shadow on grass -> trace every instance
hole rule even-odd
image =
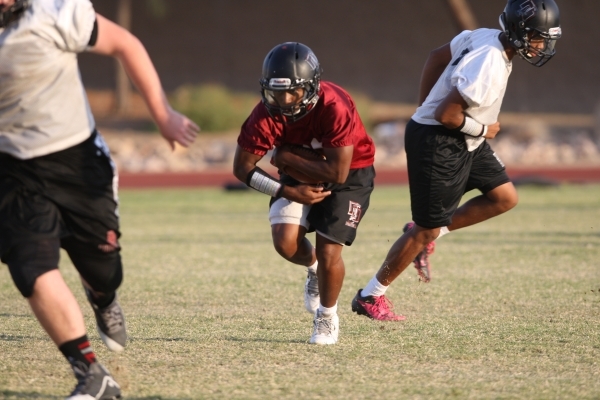
[[[307,344],[309,340],[305,339],[277,339],[255,338],[249,338],[243,337],[245,338],[235,337],[230,336],[225,338],[225,340],[236,342],[249,342],[272,343],[285,343],[289,344],[293,343],[300,344]]]
[[[127,395],[126,395],[122,397],[124,398],[122,399],[133,400],[192,400],[192,398],[186,397],[173,397],[153,396],[134,397]]]
[[[0,334],[0,341],[20,341],[28,339],[38,339],[37,337],[31,336],[12,335]]]
[[[197,342],[197,340],[195,340],[177,337],[175,338],[165,338],[155,337],[149,338],[133,337],[129,337],[130,342],[140,341],[143,342],[150,342],[154,341],[161,342]]]
[[[60,396],[46,395],[35,392],[22,392],[7,390],[3,391],[0,391],[1,398],[5,400],[18,399],[64,399],[64,396]],[[127,395],[123,397],[129,400],[192,400],[191,398],[185,397],[174,397],[152,396],[135,397]]]
[[[36,392],[20,392],[8,390],[0,391],[1,397],[2,395],[2,399],[10,400],[11,399],[59,399],[65,397],[60,397],[48,395],[44,395]]]
[[[299,339],[292,339],[288,340],[280,339],[255,338],[239,337],[231,337],[231,336],[224,339],[233,342],[251,342],[274,343],[296,343],[300,344],[307,343],[307,340]],[[199,341],[195,339],[181,338],[164,338],[154,337],[150,338],[130,337],[130,342],[140,341],[141,342],[190,342],[194,343]],[[2,339],[3,335],[0,335],[0,339]]]
[[[552,245],[561,246],[570,246],[576,241],[588,240],[594,238],[600,237],[600,232],[576,232],[544,231],[530,231],[525,234],[517,234],[515,238],[502,238],[503,244],[508,245],[534,245],[541,242]],[[459,243],[468,243],[474,240],[487,241],[491,242],[498,237],[497,233],[489,231],[487,232],[469,232],[465,231],[461,236],[455,236],[451,239]]]
[[[28,318],[33,317],[32,314],[22,314],[4,313],[0,313],[0,317],[4,317],[23,318]]]
[[[192,400],[192,398],[186,397],[170,397],[156,396],[152,396],[136,397],[126,396],[127,400]]]

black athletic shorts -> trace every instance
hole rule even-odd
[[[370,196],[374,187],[375,170],[373,166],[351,170],[344,184],[324,184],[324,190],[333,192],[322,201],[311,206],[307,219],[310,224],[309,232],[315,231],[332,240],[345,245],[350,246],[355,239],[358,226],[368,209],[370,202]],[[281,182],[292,186],[300,183],[287,175],[281,174]],[[277,200],[272,198],[271,204]]]
[[[470,190],[478,189],[484,194],[497,187],[510,181],[502,162],[485,140],[475,151],[469,152],[463,133],[457,133],[442,126],[420,124],[412,120],[407,125],[405,133],[405,143],[411,200],[412,219],[417,225],[427,228],[435,228],[449,225],[463,195]]]
[[[12,246],[21,243],[47,239],[58,239],[62,241],[72,238],[77,242],[84,243],[105,252],[113,251],[118,248],[119,226],[117,209],[115,169],[107,147],[101,136],[95,132],[87,140],[73,147],[47,155],[26,160],[21,160],[0,152],[0,256],[5,256]]]

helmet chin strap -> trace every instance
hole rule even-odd
[[[499,24],[506,37],[507,41],[515,51],[519,52],[518,51],[523,48],[523,43],[517,39],[512,40],[510,33],[510,32],[506,27],[505,20],[504,22],[505,16],[503,12],[499,17]]]

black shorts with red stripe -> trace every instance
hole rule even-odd
[[[95,130],[90,137],[83,142],[70,148],[50,154],[26,160],[22,160],[0,152],[0,254],[3,262],[7,263],[18,287],[17,279],[25,279],[20,284],[25,287],[32,285],[36,277],[45,271],[56,267],[60,247],[65,248],[82,276],[91,280],[92,287],[113,287],[116,281],[120,282],[119,227],[115,169],[107,147],[100,135]],[[102,268],[108,263],[108,271],[97,276],[98,272],[85,272],[97,268]],[[29,271],[23,275],[21,267]]]

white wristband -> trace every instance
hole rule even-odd
[[[280,182],[276,180],[271,177],[258,167],[255,167],[249,174],[247,180],[247,185],[259,191],[272,197],[277,197],[280,193],[283,186]]]
[[[464,121],[462,125],[459,129],[462,133],[475,137],[481,137],[487,133],[487,127],[479,123],[470,117],[465,115]]]

